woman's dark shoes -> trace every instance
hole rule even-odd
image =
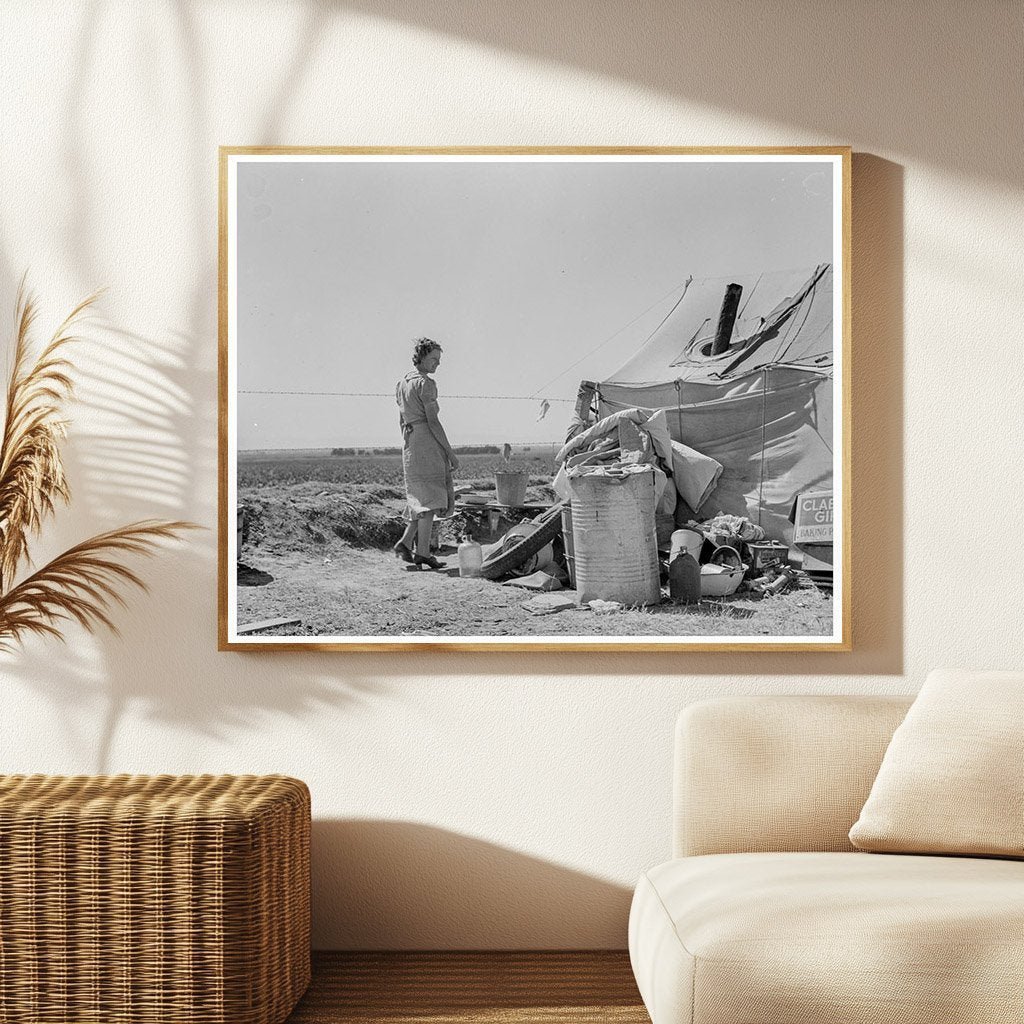
[[[394,545],[392,550],[396,557],[407,563],[414,563],[414,555],[410,548],[400,541]]]
[[[414,561],[417,566],[426,566],[431,569],[435,570],[444,568],[444,564],[432,556],[427,555],[425,556],[417,554],[414,557]]]

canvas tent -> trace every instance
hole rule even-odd
[[[769,537],[789,542],[793,530],[788,518],[796,495],[805,490],[831,488],[833,475],[833,275],[830,263],[818,267],[724,279],[690,280],[681,298],[643,346],[595,390],[601,417],[631,406],[665,410],[673,438],[721,462],[725,472],[699,512],[702,519],[722,511],[743,515],[764,527]],[[723,330],[724,352],[712,354],[727,288],[734,283],[742,287],[734,326]]]

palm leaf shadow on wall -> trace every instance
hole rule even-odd
[[[73,620],[91,632],[101,625],[119,633],[110,615],[115,604],[126,606],[119,587],[127,583],[146,591],[145,582],[121,560],[124,556],[153,555],[161,542],[198,526],[185,521],[145,520],[102,533],[76,544],[15,583],[16,576],[23,565],[31,566],[29,540],[40,534],[47,519],[53,516],[58,503],[69,504],[71,497],[61,458],[61,445],[66,436],[65,408],[74,396],[73,365],[66,348],[79,340],[74,332],[100,293],[95,293],[76,306],[37,355],[32,336],[39,305],[22,278],[18,292],[12,362],[5,400],[3,436],[0,445],[0,650],[12,650],[29,633],[63,640],[62,625]]]

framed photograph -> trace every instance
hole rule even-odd
[[[221,649],[850,651],[850,149],[834,148],[360,149],[222,148],[220,156],[220,438],[219,641]]]

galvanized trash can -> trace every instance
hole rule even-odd
[[[655,476],[651,466],[638,466],[627,469],[593,470],[569,475],[576,588],[580,604],[596,599],[617,601],[629,606],[657,605],[661,598],[655,522]]]

